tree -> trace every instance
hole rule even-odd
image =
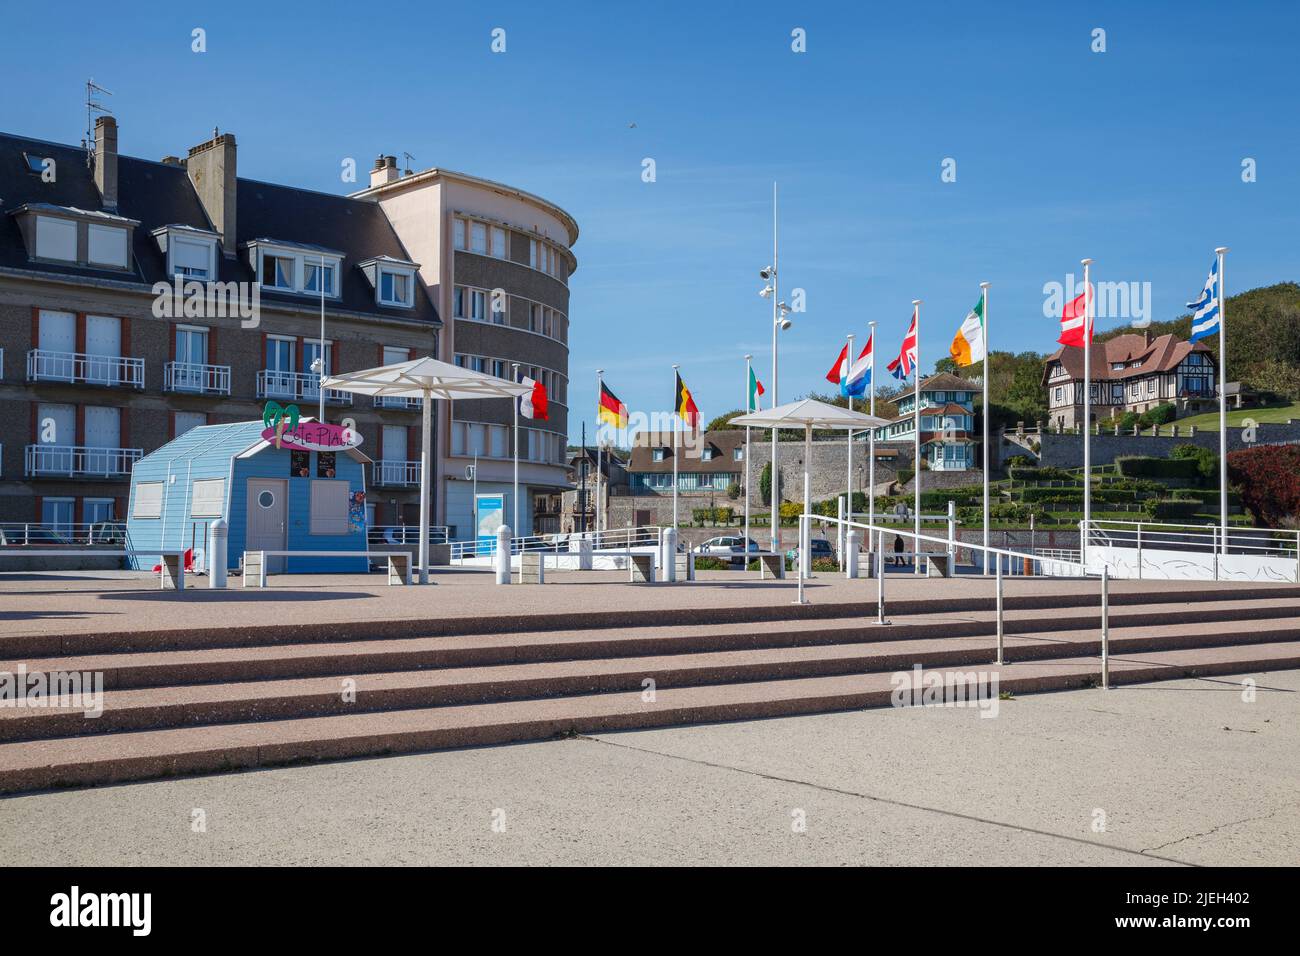
[[[719,415],[709,422],[705,430],[710,431],[729,429],[737,429],[744,426],[735,426],[730,423],[732,418],[745,414],[744,410],[738,409],[733,410]]]
[[[1300,400],[1300,367],[1272,358],[1264,360],[1252,369],[1247,377],[1250,384],[1259,391],[1273,393],[1289,401]]]
[[[1274,528],[1293,526],[1300,515],[1300,445],[1262,445],[1232,452],[1228,456],[1228,471],[1230,483],[1240,488],[1242,503],[1259,525]]]
[[[772,490],[772,473],[771,462],[765,464],[761,472],[759,481],[760,487],[760,496],[764,502],[770,502]],[[779,476],[777,489],[778,499],[780,499],[782,490]]]

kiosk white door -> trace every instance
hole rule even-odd
[[[245,550],[286,550],[287,481],[280,479],[249,478],[247,482],[247,525]],[[268,558],[266,568],[269,573],[277,573],[283,570],[283,558]]]

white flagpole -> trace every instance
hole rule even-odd
[[[745,469],[743,490],[744,502],[744,537],[742,543],[742,547],[746,556],[745,566],[747,567],[749,550],[750,526],[750,426],[746,426],[745,431],[744,464]],[[745,388],[745,403],[746,415],[755,410],[751,408],[752,354],[745,355],[746,365]]]
[[[853,519],[853,445],[854,435],[852,427],[847,430],[848,440],[847,469],[847,498],[845,516],[850,523]],[[848,384],[847,379],[854,365],[854,336],[851,332],[847,337],[847,348],[845,361],[844,378],[847,390]],[[853,411],[853,398],[851,393],[847,396],[849,412]],[[841,525],[841,538],[844,534],[845,527]],[[846,564],[848,558],[843,558]]]
[[[678,503],[678,430],[677,423],[673,421],[673,529],[679,528]],[[679,365],[673,364],[675,400]],[[678,409],[675,408],[673,414],[678,416]]]
[[[869,439],[868,452],[869,456],[868,469],[868,488],[867,492],[868,512],[868,525],[874,525],[874,466],[875,462],[874,453],[874,447],[875,425],[869,429]],[[869,339],[872,349],[870,357],[870,364],[871,387],[869,414],[875,416],[875,393],[874,356],[875,352],[874,333],[876,322],[869,321]],[[868,532],[868,552],[872,550],[871,546],[872,534]]]
[[[603,369],[597,369],[598,385],[597,389],[598,403],[598,412],[595,436],[598,450],[596,476],[596,501],[595,528],[597,541],[602,528],[603,509],[601,481],[603,459],[603,446],[601,438],[601,422],[599,412],[603,390]]]
[[[1220,361],[1219,378],[1220,432],[1220,508],[1221,528],[1220,541],[1223,554],[1227,555],[1228,507],[1226,393],[1227,376],[1226,371],[1226,330],[1224,270],[1225,258],[1228,247],[1218,247],[1215,251],[1218,257],[1219,327],[1219,354]]]
[[[523,537],[522,518],[520,511],[519,490],[519,408],[520,399],[517,395],[512,398],[513,407],[514,446],[513,451],[513,511],[514,529],[516,537]],[[512,363],[513,379],[517,384],[519,379],[518,371],[519,363]]]
[[[990,572],[988,560],[990,541],[990,491],[989,454],[989,420],[990,416],[989,395],[989,385],[991,361],[988,331],[988,290],[990,283],[986,281],[980,283],[983,297],[982,308],[982,338],[984,351],[983,372],[982,459],[983,481],[983,543],[984,549],[983,574],[987,576]]]
[[[922,300],[913,300],[916,329],[916,361],[914,365],[915,381],[914,401],[915,405],[914,414],[914,532],[916,536],[913,542],[913,575],[921,574],[919,564],[921,520],[920,508],[921,496],[921,426],[922,422],[921,407],[920,338],[919,315]]]
[[[1093,260],[1089,257],[1080,261],[1084,268],[1085,319],[1083,332],[1084,336],[1083,433],[1083,524],[1081,529],[1080,550],[1081,559],[1086,574],[1087,562],[1087,540],[1090,529],[1091,513],[1091,465],[1090,446],[1091,424],[1090,375],[1090,346],[1092,334],[1092,319],[1093,297],[1090,293],[1090,266]]]

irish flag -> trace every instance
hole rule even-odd
[[[957,366],[968,366],[984,360],[986,356],[986,347],[984,325],[984,303],[982,295],[981,298],[967,316],[959,328],[950,347],[950,353]]]

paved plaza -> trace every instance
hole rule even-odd
[[[574,739],[225,774],[0,799],[0,854],[10,864],[125,865],[150,864],[696,864],[1239,865],[1294,864],[1300,854],[1300,820],[1294,810],[1300,775],[1294,746],[1300,726],[1300,671],[1254,674],[1259,687],[1253,702],[1243,701],[1241,676],[1037,695],[1002,702],[995,720],[972,709],[886,709],[598,735]]]

